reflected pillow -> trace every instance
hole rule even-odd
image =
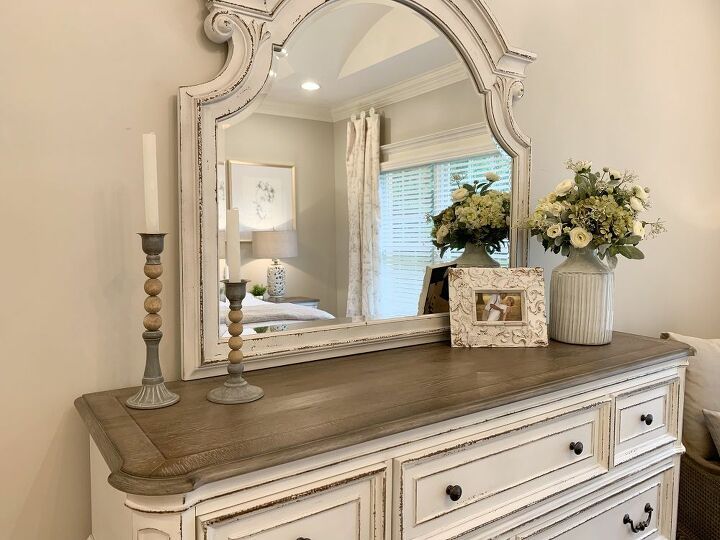
[[[256,297],[252,294],[250,293],[246,293],[246,295],[242,303],[243,307],[247,307],[249,306],[266,304],[266,302]]]
[[[695,348],[695,356],[689,357],[689,365],[686,372],[686,381],[682,440],[689,450],[707,459],[716,459],[718,454],[703,413],[703,409],[708,409],[712,411],[720,411],[720,339],[706,339],[686,336],[670,333],[670,339],[683,342]]]

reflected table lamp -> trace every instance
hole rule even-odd
[[[274,260],[267,270],[267,278],[268,296],[273,297],[283,297],[286,293],[286,268],[280,263],[278,259],[298,256],[297,231],[256,231],[252,232],[253,258],[265,258]]]

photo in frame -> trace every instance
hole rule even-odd
[[[545,290],[543,268],[454,268],[449,270],[451,341],[452,347],[540,347],[548,345],[548,338],[545,308]]]
[[[227,186],[227,208],[238,208],[240,219],[240,242],[252,241],[252,231],[287,230],[296,230],[295,191],[295,166],[288,165],[259,164],[228,160],[226,180]]]
[[[418,315],[423,315],[449,312],[449,270],[457,266],[456,262],[445,262],[426,266],[425,274],[418,307]]]

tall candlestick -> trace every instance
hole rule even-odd
[[[146,229],[147,233],[155,234],[160,232],[159,219],[157,170],[156,141],[155,133],[148,133],[142,135],[143,145],[143,158],[144,180]]]
[[[226,226],[226,257],[229,270],[229,281],[234,282],[240,282],[242,278],[241,273],[240,236],[239,235],[239,212],[237,208],[233,208],[227,211]]]
[[[162,305],[159,295],[162,289],[162,283],[159,279],[163,271],[160,256],[163,250],[165,233],[140,233],[143,251],[146,255],[146,263],[143,270],[147,278],[143,288],[148,295],[143,306],[148,313],[143,320],[144,331],[142,335],[146,345],[146,358],[145,369],[141,387],[137,393],[126,401],[128,407],[136,409],[152,409],[170,406],[178,401],[180,397],[166,388],[159,360],[159,344],[162,337],[161,325],[162,319],[159,313]]]

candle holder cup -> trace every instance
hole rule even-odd
[[[161,306],[159,295],[162,289],[162,283],[159,279],[163,271],[160,256],[164,247],[164,237],[167,233],[139,233],[142,240],[142,248],[146,256],[146,263],[144,267],[144,273],[148,278],[144,285],[144,290],[148,295],[144,303],[144,307],[147,313],[143,320],[144,331],[142,335],[146,345],[146,361],[144,373],[140,390],[126,401],[128,407],[136,409],[155,409],[169,406],[179,401],[180,397],[166,388],[159,361],[159,345],[162,335],[160,328],[163,322],[159,313]]]
[[[222,386],[213,389],[206,395],[209,401],[220,404],[236,404],[252,402],[261,398],[264,394],[263,390],[259,387],[251,385],[242,376],[244,369],[242,362],[243,358],[242,349],[242,301],[245,297],[247,280],[242,280],[235,282],[224,280],[226,296],[230,304],[228,332],[231,336],[228,343],[231,350],[228,356],[229,363],[228,368],[229,375]]]

